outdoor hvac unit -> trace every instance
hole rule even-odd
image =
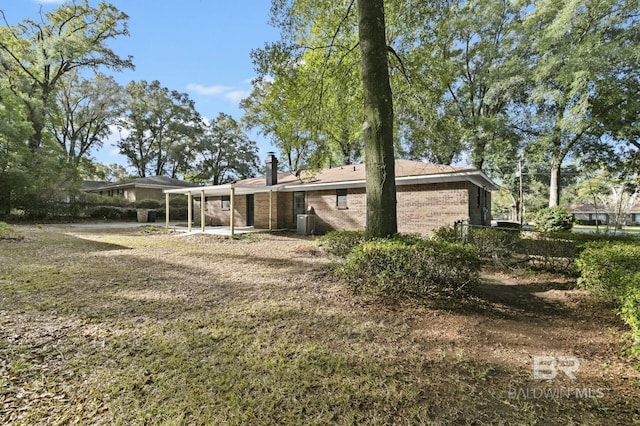
[[[313,233],[315,226],[315,214],[297,214],[297,234],[302,235],[309,235]]]

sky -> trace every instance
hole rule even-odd
[[[268,24],[271,0],[110,0],[109,2],[129,16],[129,28],[130,36],[110,41],[109,46],[121,57],[132,56],[136,69],[119,72],[109,72],[120,84],[125,85],[133,80],[159,81],[163,87],[188,94],[195,103],[200,114],[208,119],[213,119],[221,112],[229,114],[239,121],[243,113],[239,106],[239,101],[251,92],[251,80],[257,76],[250,58],[250,50],[263,47],[265,43],[279,39],[279,32]],[[64,1],[52,0],[0,0],[0,8],[10,24],[15,24],[26,18],[38,20],[40,8],[45,12],[57,8]],[[114,135],[99,152],[92,153],[98,162],[126,164],[126,158],[118,154]],[[274,149],[266,139],[259,136],[254,132],[249,135],[258,143],[261,158]],[[89,0],[90,5],[97,5],[99,0]]]

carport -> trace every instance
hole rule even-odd
[[[241,195],[248,195],[267,192],[269,193],[269,226],[268,231],[272,231],[273,199],[273,192],[278,190],[277,186],[258,188],[254,185],[240,185],[236,183],[230,183],[221,185],[197,187],[193,188],[182,188],[165,190],[165,218],[166,228],[169,228],[170,206],[170,196],[173,194],[187,196],[188,228],[188,232],[192,232],[193,222],[193,197],[200,198],[200,231],[206,233],[206,205],[205,200],[207,196],[229,196],[230,201],[229,234],[232,238],[235,233],[234,215],[235,217],[235,197]]]

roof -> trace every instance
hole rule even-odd
[[[300,172],[299,177],[292,173],[278,173],[278,184],[271,186],[266,186],[266,180],[265,176],[242,180],[235,183],[222,185],[201,187],[197,188],[206,195],[228,195],[232,187],[237,194],[247,194],[260,192],[277,191],[285,192],[330,189],[361,188],[366,186],[365,164],[357,164],[324,169],[315,172],[307,171]],[[396,185],[403,185],[468,181],[493,192],[499,188],[483,172],[475,169],[433,164],[407,160],[395,160]],[[186,194],[193,191],[181,189],[165,190],[165,193]]]
[[[573,213],[607,213],[611,210],[602,205],[594,206],[594,204],[588,203],[584,203],[582,204],[576,204],[569,206],[569,210]],[[628,208],[625,205],[624,213],[640,213],[640,203],[636,203]]]
[[[89,191],[98,188],[102,187],[110,183],[106,181],[94,181],[84,180],[82,183],[82,189],[85,191]]]
[[[106,182],[100,186],[93,186],[86,191],[93,191],[114,189],[130,187],[161,188],[175,188],[196,187],[200,186],[195,183],[183,181],[165,176],[152,176],[148,177],[143,177],[130,180],[112,183]]]

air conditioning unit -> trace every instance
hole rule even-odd
[[[315,227],[315,214],[297,214],[297,234],[302,235],[309,235],[314,233]]]

